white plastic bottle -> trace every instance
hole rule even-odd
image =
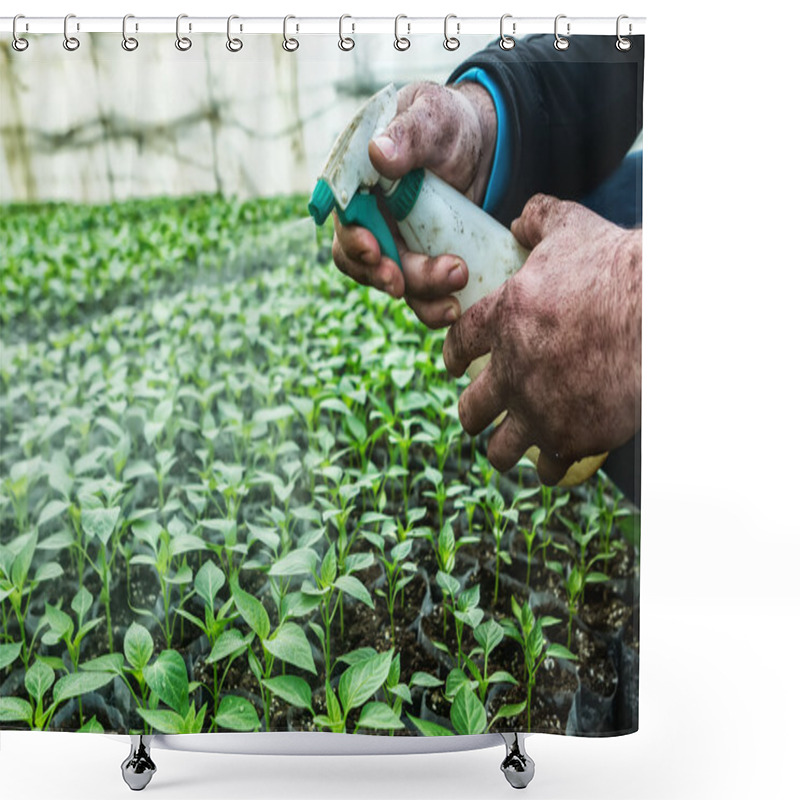
[[[467,265],[469,274],[468,284],[454,296],[459,300],[462,313],[475,303],[496,289],[521,268],[530,252],[520,244],[509,230],[451,186],[426,169],[412,173],[412,185],[405,184],[406,178],[396,181],[383,179],[379,182],[405,242],[412,251],[434,256],[447,253],[461,257]],[[408,202],[414,194],[413,204]]]

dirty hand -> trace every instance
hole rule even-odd
[[[586,456],[599,454],[624,444],[641,426],[641,230],[621,229],[580,205],[540,194],[532,198],[511,228],[518,241],[533,250],[520,271],[497,290],[470,308],[448,333],[444,346],[444,364],[453,375],[460,376],[474,359],[491,351],[491,361],[459,398],[459,415],[465,431],[474,436],[489,425],[505,409],[508,413],[489,439],[488,457],[501,472],[511,468],[532,444],[541,449],[537,471],[545,484],[558,483],[572,462]]]
[[[488,92],[476,83],[465,82],[452,87],[431,83],[416,83],[405,87],[398,92],[398,113],[386,130],[369,144],[369,155],[376,169],[387,178],[399,178],[415,168],[426,167],[478,204],[482,201],[489,175],[496,137],[496,120],[493,102]],[[362,284],[373,286],[399,298],[404,296],[422,322],[433,328],[449,325],[461,314],[459,304],[452,294],[465,286],[468,278],[467,268],[462,260],[450,255],[444,255],[434,258],[409,251],[401,240],[397,242],[403,271],[389,258],[381,255],[377,240],[367,229],[356,226],[343,226],[334,214],[335,234],[332,257],[340,270]]]

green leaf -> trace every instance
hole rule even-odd
[[[156,477],[156,472],[153,466],[147,462],[140,460],[127,465],[123,472],[123,481],[130,482],[138,478],[145,477]]]
[[[402,729],[404,726],[400,718],[390,706],[382,702],[368,702],[362,709],[357,725],[358,728],[368,728],[380,730]]]
[[[151,635],[145,627],[138,623],[134,622],[130,626],[126,632],[123,645],[125,657],[128,662],[133,669],[138,672],[144,670],[153,654],[154,646],[153,640]]]
[[[182,716],[186,715],[189,709],[188,688],[188,676],[185,664],[180,654],[174,650],[166,650],[160,653],[154,664],[148,666],[143,670],[145,682],[159,699]]]
[[[58,500],[52,500],[47,503],[40,513],[37,522],[37,526],[41,527],[49,521],[61,515],[69,507],[71,503]]]
[[[0,722],[13,722],[22,721],[31,724],[33,716],[33,710],[29,702],[20,698],[12,697],[0,697]]]
[[[47,562],[39,567],[36,572],[34,579],[34,582],[39,583],[57,578],[64,574],[63,569],[59,563],[55,562]]]
[[[265,424],[278,421],[293,416],[295,412],[289,405],[282,405],[280,406],[273,406],[260,409],[254,412],[252,419],[253,423]]]
[[[337,579],[334,585],[342,591],[363,603],[369,607],[374,609],[374,603],[367,589],[359,579],[351,575],[346,575]]]
[[[11,570],[11,582],[18,588],[23,588],[28,576],[29,571],[37,545],[38,537],[38,533],[34,532],[20,537],[17,541],[21,540],[25,542],[14,559]]]
[[[445,572],[439,571],[436,576],[436,582],[446,595],[456,596],[460,589],[460,584],[455,578]]]
[[[270,633],[270,623],[268,614],[262,602],[257,598],[240,587],[237,580],[232,585],[232,594],[236,609],[247,624],[252,629],[259,640],[267,639]]]
[[[377,655],[377,651],[371,647],[361,647],[347,653],[337,658],[336,663],[344,663],[350,666],[373,657]]]
[[[398,683],[397,685],[388,687],[390,692],[397,697],[401,698],[403,702],[410,704],[412,703],[412,699],[409,687],[404,683]]]
[[[215,718],[216,724],[220,727],[236,731],[257,731],[260,727],[260,720],[258,714],[252,704],[244,698],[232,695],[226,695],[220,702]]]
[[[114,674],[102,672],[80,672],[66,675],[59,679],[53,689],[53,697],[54,703],[60,703],[69,698],[76,697],[95,691],[113,680]]]
[[[322,585],[327,587],[335,582],[337,573],[336,548],[332,545],[328,550],[323,559],[320,569],[319,578]]]
[[[91,593],[84,587],[81,587],[74,597],[71,603],[71,608],[76,614],[80,622],[82,621],[91,608],[93,600]]]
[[[225,577],[222,571],[214,562],[209,560],[203,563],[195,576],[194,585],[197,592],[204,601],[205,605],[209,608],[213,610],[215,597],[219,591],[224,585],[225,581]]]
[[[546,654],[547,657],[560,658],[571,660],[578,660],[578,657],[561,644],[550,644],[547,649]]]
[[[252,632],[246,639],[239,630],[235,628],[231,628],[224,631],[215,642],[210,654],[206,659],[206,663],[214,663],[222,660],[240,655],[246,650],[249,643],[252,639]]]
[[[269,574],[272,576],[288,576],[312,574],[319,556],[312,548],[300,548],[290,552],[286,555],[277,561],[270,567]]]
[[[403,390],[412,379],[414,375],[414,369],[391,369],[390,374],[393,382],[398,389]]]
[[[312,694],[310,686],[304,679],[297,676],[283,675],[263,681],[264,685],[268,690],[293,706],[307,709],[313,713],[312,702]]]
[[[373,696],[386,680],[390,670],[393,654],[391,650],[359,662],[348,668],[341,676],[338,687],[339,697],[342,703],[345,718],[349,711],[362,705]]]
[[[443,681],[426,672],[418,671],[412,674],[409,684],[411,688],[418,686],[431,688],[440,686],[444,684]]]
[[[89,661],[85,661],[80,664],[80,669],[89,672],[109,672],[119,676],[123,675],[123,670],[124,662],[122,653],[111,653],[102,655]]]
[[[144,720],[156,730],[162,733],[171,734],[175,734],[186,733],[184,719],[178,714],[173,711],[145,709],[137,708],[136,710]]]
[[[490,619],[477,626],[474,631],[474,636],[476,641],[487,655],[493,651],[500,643],[504,637],[504,633],[502,628],[494,619]]]
[[[390,555],[393,561],[397,562],[406,559],[410,553],[413,545],[413,539],[408,539],[403,542],[401,542],[394,546],[390,552]]]
[[[81,525],[87,536],[98,538],[106,547],[110,538],[114,530],[120,515],[120,507],[116,506],[111,508],[83,508],[81,511]]]
[[[573,597],[578,594],[581,590],[583,582],[583,576],[580,570],[573,568],[568,577],[566,583],[567,592]]]
[[[93,715],[90,720],[86,721],[83,726],[80,727],[77,732],[82,733],[104,733],[104,730],[101,724],[97,721],[96,716]]]
[[[424,736],[442,736],[446,735],[450,736],[454,735],[452,731],[436,723],[418,718],[409,714],[408,717],[411,721]]]
[[[21,651],[21,642],[6,644],[0,644],[0,671],[16,660]]]
[[[508,672],[503,670],[498,670],[491,674],[488,679],[489,684],[505,682],[516,685],[518,682],[515,677]]]
[[[157,522],[153,520],[138,520],[130,527],[136,539],[147,544],[154,553],[158,553],[160,536],[163,530],[162,526]]]
[[[47,537],[38,544],[38,550],[60,550],[74,545],[74,537],[72,533],[66,530],[62,530]]]
[[[272,637],[264,642],[264,647],[275,657],[289,664],[316,674],[316,670],[310,645],[303,630],[296,623],[286,622],[274,633]]]
[[[508,718],[517,716],[525,710],[527,703],[524,701],[516,704],[504,704],[496,713],[492,721],[503,718]]]
[[[47,691],[53,684],[55,680],[55,674],[53,669],[48,665],[38,659],[31,668],[27,672],[24,680],[25,686],[28,692],[36,701],[38,705]]]
[[[452,704],[450,718],[456,732],[463,735],[476,734],[482,734],[486,730],[487,724],[486,712],[482,704],[472,689],[468,686],[463,686],[459,691]]]
[[[44,616],[46,623],[50,626],[50,630],[44,635],[42,639],[45,644],[52,645],[56,643],[61,639],[65,637],[71,637],[74,630],[74,624],[71,618],[64,612],[48,603],[45,603],[45,612]]]

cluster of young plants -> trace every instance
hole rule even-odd
[[[404,304],[345,280],[330,262],[330,227],[318,241],[299,197],[242,202],[213,196],[135,201],[95,208],[62,204],[8,207],[0,218],[2,338],[0,349],[0,722],[40,730],[54,727],[174,733],[286,729],[433,734],[475,733],[536,724],[533,701],[542,660],[569,661],[573,622],[590,584],[607,580],[616,558],[631,552],[632,541],[621,533],[630,511],[604,478],[572,493],[538,486],[530,466],[499,477],[485,458],[485,441],[464,435],[456,414],[459,390],[440,363],[444,333],[425,330]],[[539,615],[526,596],[509,598],[502,577],[521,559],[529,568],[540,558],[543,568],[560,577],[568,618]],[[422,669],[407,631],[420,631],[420,614],[441,620]],[[440,699],[437,716],[425,709],[432,692]],[[560,625],[568,644],[547,638]]]

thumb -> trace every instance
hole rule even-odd
[[[389,178],[396,179],[421,166],[425,166],[432,159],[430,151],[432,148],[433,132],[413,107],[397,115],[385,130],[369,143],[369,157],[379,173]]]
[[[526,204],[520,217],[512,222],[511,229],[513,234],[523,246],[532,249],[542,241],[554,228],[560,224],[569,208],[569,204],[555,197],[541,193],[533,196]]]
[[[539,477],[542,483],[549,486],[556,485],[565,475],[570,465],[570,461],[566,461],[554,456],[551,456],[542,451],[539,456],[536,466]]]

